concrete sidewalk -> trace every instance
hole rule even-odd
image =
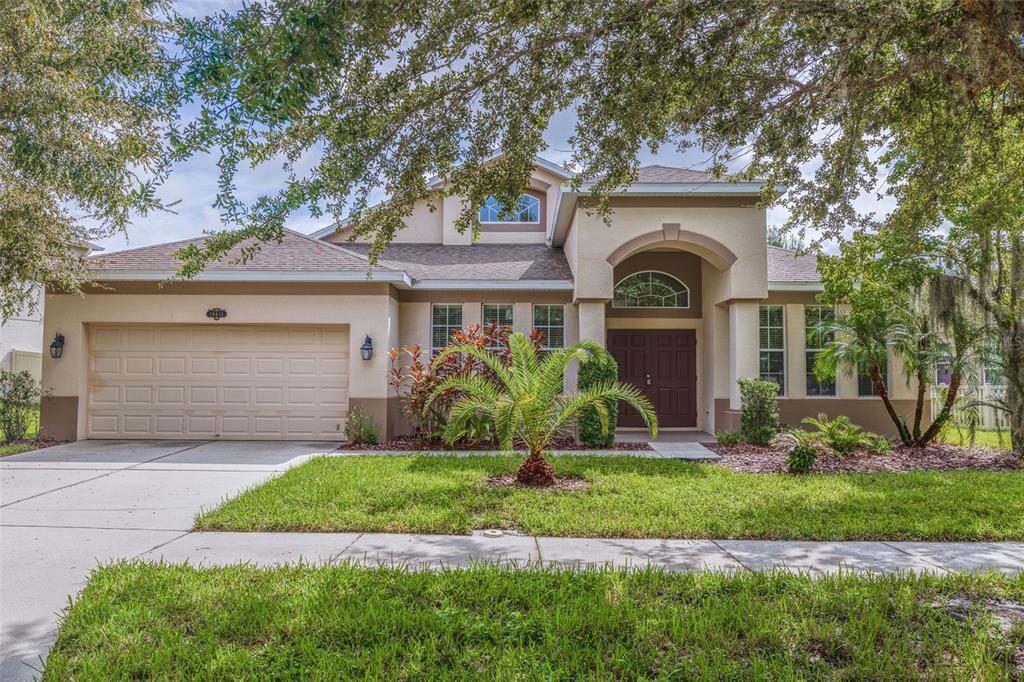
[[[413,568],[463,567],[478,562],[512,563],[522,566],[562,566],[583,568],[597,566],[638,567],[651,566],[673,571],[723,570],[728,571],[790,570],[822,575],[844,569],[868,573],[907,571],[941,573],[952,571],[999,571],[1010,575],[1024,570],[1024,543],[838,542],[553,538],[506,534],[490,538],[480,531],[469,536],[368,533],[232,533],[192,532],[140,555],[142,560],[192,563],[207,566],[247,563],[264,566],[301,561],[316,564],[352,561],[373,565],[403,565]]]

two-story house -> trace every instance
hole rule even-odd
[[[520,331],[540,330],[550,348],[588,338],[606,346],[618,361],[621,378],[642,387],[656,407],[662,428],[713,432],[738,426],[738,378],[761,376],[781,383],[781,416],[788,424],[819,412],[848,415],[869,429],[891,433],[889,422],[869,383],[851,375],[820,383],[809,369],[815,350],[826,341],[811,333],[817,321],[836,312],[814,299],[821,288],[815,259],[766,245],[766,211],[756,205],[761,184],[718,181],[704,173],[661,166],[641,167],[636,183],[613,195],[611,225],[587,210],[588,196],[569,187],[570,172],[540,158],[512,216],[491,200],[480,208],[480,239],[453,229],[462,204],[454,196],[419,205],[377,266],[369,267],[366,244],[350,243],[343,223],[307,236],[289,230],[281,243],[269,243],[248,263],[225,258],[192,280],[164,283],[180,265],[171,254],[188,242],[155,245],[92,258],[98,284],[83,297],[47,292],[44,341],[60,333],[65,341],[61,358],[43,357],[43,386],[52,392],[42,407],[42,433],[60,439],[105,438],[224,439],[337,439],[347,411],[359,405],[391,436],[405,428],[398,399],[387,384],[388,348],[416,344],[428,349],[444,345],[454,329],[493,321]],[[913,400],[902,376],[889,378],[898,409],[909,412]],[[639,427],[637,416],[624,412],[619,427]]]

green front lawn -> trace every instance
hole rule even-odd
[[[1009,431],[982,430],[976,430],[975,434],[974,445],[978,447],[984,447],[1001,450],[1009,450],[1011,446],[1011,440]],[[947,428],[941,433],[940,439],[944,442],[949,444],[967,446],[971,444],[968,429]]]
[[[0,457],[4,457],[12,455],[19,454],[36,449],[36,446],[31,444],[17,443],[13,443],[9,444],[0,444]]]
[[[1024,601],[1024,577],[968,576],[809,577],[780,574],[672,574],[649,569],[630,573],[619,571],[516,570],[486,566],[434,573],[351,566],[258,568],[247,566],[202,569],[190,566],[129,563],[97,570],[70,610],[46,662],[43,680],[92,679],[224,680],[229,679],[484,679],[488,680],[671,679],[946,679],[1002,680],[1013,678],[1012,649],[1024,645],[1024,629],[1002,632],[981,605],[988,600]],[[949,599],[972,600],[971,617],[957,619],[946,610]]]
[[[542,536],[717,538],[948,540],[1024,539],[1024,472],[930,472],[793,476],[739,473],[711,465],[622,457],[553,456],[552,460],[559,476],[581,476],[592,483],[589,491],[561,492],[488,486],[483,478],[516,471],[520,457],[410,456],[319,457],[196,518],[196,529],[243,531],[353,531],[467,533],[478,528],[502,527]]]

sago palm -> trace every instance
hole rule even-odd
[[[500,449],[509,451],[518,443],[528,448],[529,456],[516,473],[517,482],[527,485],[551,485],[554,481],[554,470],[542,455],[559,431],[574,421],[585,407],[592,406],[596,411],[606,432],[610,427],[606,402],[610,400],[623,401],[638,410],[653,437],[657,435],[657,422],[652,405],[636,387],[611,380],[582,390],[563,392],[565,369],[573,359],[583,362],[606,359],[606,351],[596,343],[584,341],[567,348],[548,351],[541,358],[526,334],[514,333],[509,340],[509,365],[505,364],[498,355],[476,344],[449,346],[434,358],[435,365],[453,353],[463,353],[477,358],[490,370],[487,374],[463,374],[450,377],[437,386],[428,399],[428,403],[450,390],[462,394],[451,407],[444,433],[446,440],[454,443],[474,420],[484,417],[492,421]]]

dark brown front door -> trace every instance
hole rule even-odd
[[[696,378],[696,335],[694,330],[608,330],[608,349],[618,364],[619,380],[637,386],[653,404],[661,427],[697,427]],[[645,426],[637,410],[620,404],[618,425],[622,427],[640,427]]]

